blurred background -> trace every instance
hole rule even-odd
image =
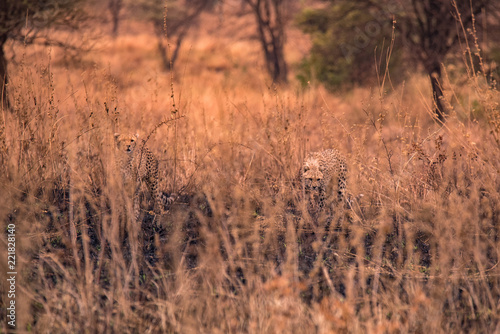
[[[9,64],[15,76],[15,65],[23,60],[29,62],[36,55],[47,57],[50,49],[51,65],[57,72],[61,67],[79,76],[93,69],[105,70],[118,86],[136,91],[153,77],[157,80],[173,80],[177,83],[210,82],[233,88],[278,84],[300,90],[322,86],[335,95],[344,94],[358,87],[395,87],[417,75],[428,77],[436,113],[441,119],[446,110],[446,103],[457,106],[451,97],[444,98],[447,80],[454,81],[465,71],[481,71],[489,84],[498,79],[499,43],[499,4],[494,0],[462,1],[429,0],[420,2],[408,0],[318,1],[257,0],[225,1],[134,1],[120,0],[98,1],[6,1],[2,5],[0,75],[7,80]],[[8,104],[8,89],[3,89],[3,101]],[[469,55],[463,53],[468,48],[472,49]]]

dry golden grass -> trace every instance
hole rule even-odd
[[[166,332],[183,333],[491,332],[498,330],[500,286],[499,251],[500,171],[498,91],[485,85],[480,76],[460,74],[461,81],[447,83],[454,111],[443,128],[431,121],[430,89],[426,78],[414,75],[401,87],[358,88],[344,96],[333,96],[320,88],[272,87],[264,73],[257,41],[232,39],[221,27],[219,39],[201,32],[190,34],[171,83],[171,75],[158,70],[160,62],[150,28],[131,21],[116,40],[103,38],[93,51],[68,61],[59,49],[14,46],[23,61],[10,65],[13,112],[2,110],[0,140],[0,214],[2,221],[16,223],[18,270],[18,329],[41,333],[117,332],[144,333]],[[145,213],[141,224],[130,220],[132,205],[114,166],[113,132],[139,132],[160,160],[161,188],[166,194],[177,193],[178,199],[158,218]],[[352,210],[337,213],[330,227],[323,217],[314,223],[304,209],[296,176],[307,152],[334,146],[348,157]],[[1,234],[0,253],[6,254],[5,234]],[[2,260],[1,273],[8,272]]]

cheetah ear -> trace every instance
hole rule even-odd
[[[137,133],[134,135],[138,140],[139,136],[139,133]]]

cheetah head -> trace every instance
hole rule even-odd
[[[323,173],[322,169],[318,160],[314,158],[310,158],[305,161],[303,168],[303,172],[302,176],[304,181],[304,185],[306,190],[311,190],[316,191],[320,190],[323,177]]]
[[[115,133],[115,140],[117,147],[120,152],[124,152],[129,154],[133,152],[136,147],[138,138],[138,134],[134,135],[126,135]]]

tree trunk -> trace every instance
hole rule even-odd
[[[267,70],[275,83],[287,83],[287,65],[284,56],[284,47],[285,35],[283,23],[283,5],[281,0],[257,0],[254,4],[251,0],[247,0],[251,7],[256,17],[258,28],[259,37],[263,51],[264,51]]]
[[[118,33],[119,19],[119,13],[122,7],[122,0],[110,0],[108,6],[109,4],[109,8],[112,18],[112,33],[113,37],[116,37]]]
[[[186,34],[187,28],[181,32],[177,38],[176,45],[175,43],[175,48],[170,59],[168,57],[167,53],[167,49],[163,42],[163,37],[157,34],[158,41],[157,46],[158,44],[158,50],[160,54],[162,60],[163,70],[168,71],[173,70],[177,59],[182,42]]]
[[[160,57],[162,61],[162,66],[165,71],[168,71],[170,67],[170,62],[169,62],[165,46],[164,45],[162,38],[162,36],[157,36],[157,40],[158,52],[160,53]]]
[[[270,66],[270,73],[275,83],[288,83],[287,72],[287,65],[284,57],[283,44],[284,44],[282,35],[277,36],[271,35],[271,41],[267,42],[269,52],[268,63]],[[270,29],[270,33],[273,34],[271,27]]]
[[[10,109],[10,104],[8,98],[7,90],[8,84],[7,61],[5,57],[4,49],[4,45],[7,39],[7,36],[0,36],[0,108],[5,109]]]
[[[171,57],[171,65],[172,69],[174,68],[176,61],[178,57],[179,52],[183,40],[186,35],[188,28],[187,30],[187,27],[181,31],[177,38],[176,45]]]
[[[432,90],[434,105],[434,112],[436,113],[437,117],[440,122],[444,122],[445,120],[446,109],[444,105],[444,95],[442,90],[441,81],[442,76],[441,73],[441,67],[438,62],[428,69],[431,82]]]

